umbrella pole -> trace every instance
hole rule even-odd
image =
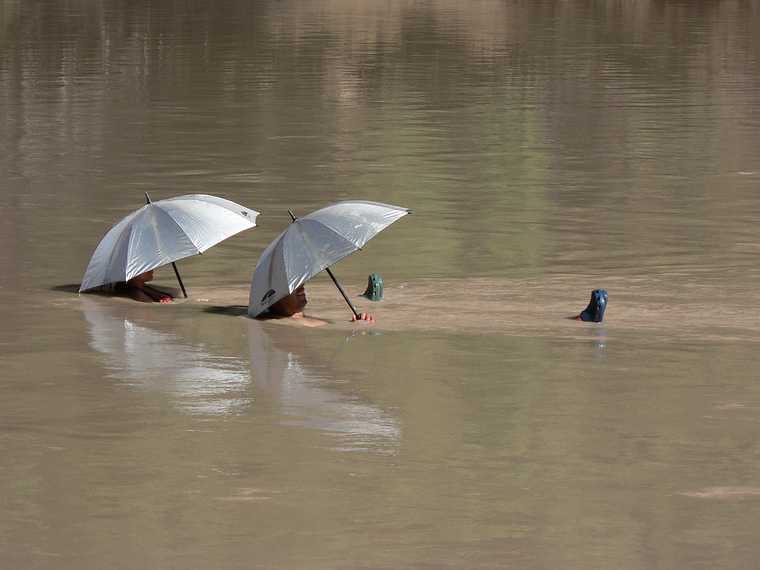
[[[360,314],[359,314],[342,287],[337,280],[333,274],[329,267],[327,267],[326,271],[350,308],[354,315],[357,320],[360,320]],[[290,209],[288,212],[293,222],[297,221],[297,218]]]
[[[360,321],[360,314],[359,314],[342,287],[337,280],[328,266],[326,270],[326,271],[336,286],[353,313],[356,319]]]
[[[172,266],[181,289],[184,296],[184,298],[188,298],[185,287],[179,273],[175,263],[173,261],[171,264]],[[146,204],[151,204],[152,202],[149,194],[145,191]]]
[[[185,287],[179,273],[175,263],[173,261],[171,264],[173,268],[181,289],[183,294],[185,298],[188,298]]]

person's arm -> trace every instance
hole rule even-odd
[[[145,285],[143,289],[146,295],[150,297],[152,301],[155,301],[161,303],[170,303],[174,298],[170,295],[149,285]]]
[[[144,291],[142,289],[135,287],[131,287],[128,292],[129,296],[133,299],[137,301],[143,302],[147,302],[151,303],[154,302],[154,299]]]

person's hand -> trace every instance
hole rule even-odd
[[[364,322],[368,324],[374,324],[375,320],[374,316],[368,313],[360,313],[358,318],[353,314],[351,321],[354,322],[359,321]]]
[[[171,303],[172,301],[172,297],[167,295],[166,295],[159,298],[159,303],[164,304]]]

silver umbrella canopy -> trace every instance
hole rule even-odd
[[[344,201],[326,207],[298,219],[293,216],[293,223],[268,246],[259,259],[254,272],[250,291],[248,314],[252,317],[256,317],[277,301],[290,294],[323,269],[328,271],[354,313],[358,316],[346,295],[329,270],[330,266],[364,246],[372,237],[411,211],[403,207],[368,201]]]
[[[214,245],[246,229],[253,228],[259,212],[249,209],[229,200],[209,195],[188,195],[152,202],[146,192],[147,204],[124,218],[108,231],[97,247],[88,265],[79,290],[81,292],[107,284],[127,281],[139,274],[193,255],[202,253]],[[177,272],[177,276],[184,293],[184,287]]]

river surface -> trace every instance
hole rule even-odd
[[[204,1],[0,0],[0,567],[26,569],[435,569],[440,568],[603,569],[753,568],[760,554],[760,93],[760,3],[736,0],[700,2],[256,0]],[[162,307],[75,292],[94,247],[112,224],[142,204],[146,190],[154,200],[193,192],[223,196],[260,211],[258,226],[179,264],[191,298]],[[310,313],[331,322],[316,330],[244,317],[251,272],[263,248],[296,216],[349,197],[388,202],[415,210],[334,269],[360,307],[378,315],[375,327],[357,327],[324,274],[309,283]],[[572,321],[598,286],[610,292],[607,318],[601,325]],[[384,276],[386,301],[374,304],[357,297],[371,271]],[[174,286],[171,269],[157,270],[157,282]]]

